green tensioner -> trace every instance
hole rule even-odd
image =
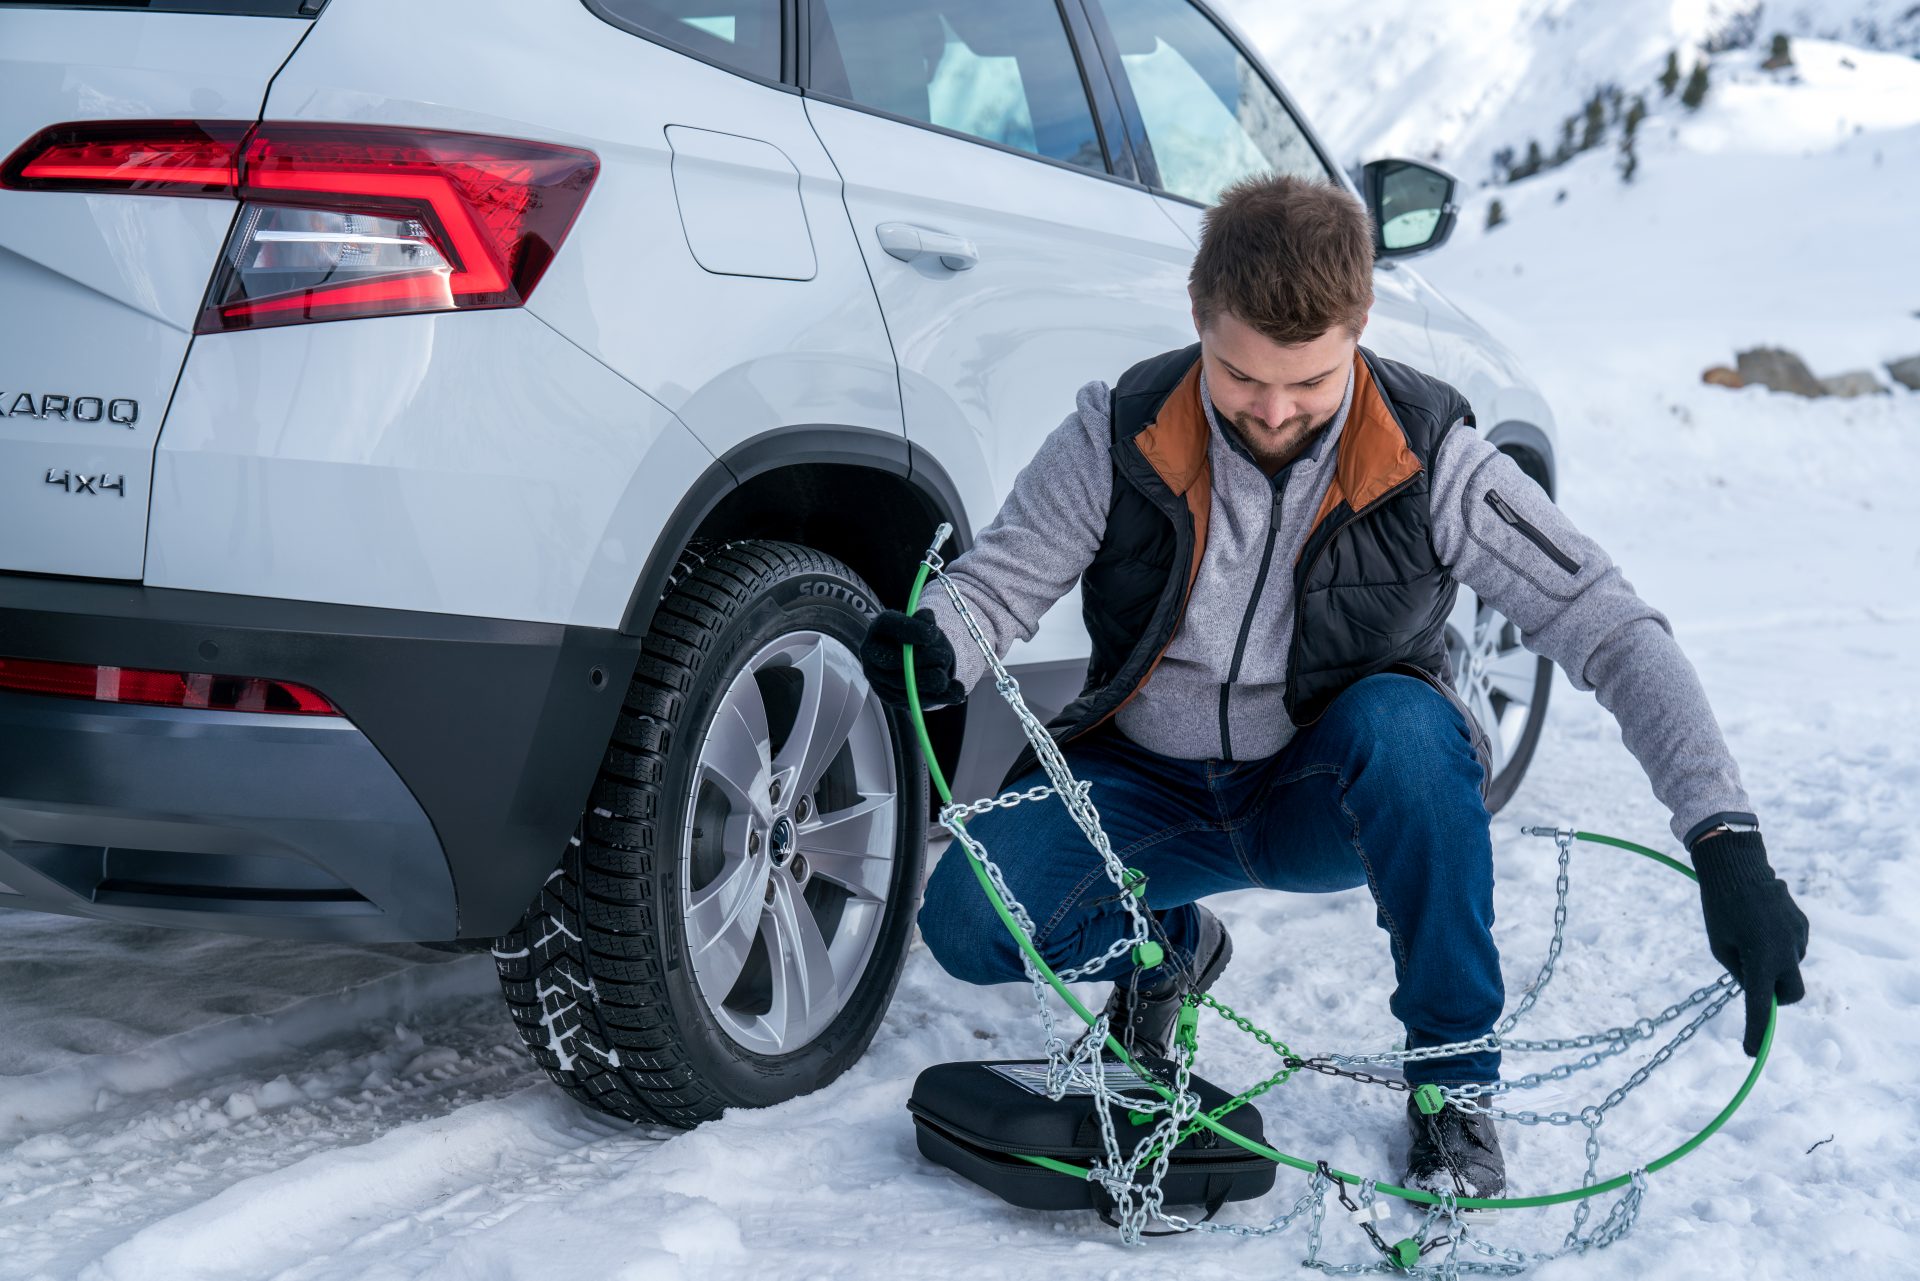
[[[1658,1172],[1694,1151],[1725,1124],[1753,1090],[1767,1062],[1777,1022],[1777,1001],[1773,1004],[1756,1059],[1734,1097],[1694,1136],[1640,1168],[1649,1173]],[[1092,1026],[1098,1017],[1081,1003],[1043,960],[996,891],[983,865],[967,851],[968,860],[983,892],[1027,959],[1077,1017]],[[1575,1202],[1623,1188],[1633,1180],[1632,1171],[1582,1187],[1526,1197],[1453,1198],[1453,1205],[1464,1210],[1544,1207]],[[955,803],[929,737],[913,671],[912,646],[903,646],[903,665],[910,715],[931,778],[944,805]],[[1189,1128],[1202,1126],[1257,1155],[1309,1174],[1321,1165],[1244,1137],[1204,1112],[1195,1116]],[[1573,838],[1635,852],[1697,881],[1693,869],[1663,853],[1619,838],[1576,830]],[[952,530],[942,523],[917,572],[905,611],[915,613],[940,547]],[[1105,1046],[1162,1097],[1170,1101],[1176,1096],[1144,1069],[1111,1034]],[[1374,1181],[1374,1189],[1422,1206],[1443,1205],[1443,1199],[1423,1190]],[[1023,1156],[1029,1162],[1067,1175],[1088,1178],[1088,1168],[1039,1156]],[[1416,1091],[1416,1105],[1429,1114],[1442,1106],[1437,1087],[1429,1087],[1426,1098]],[[1183,1009],[1181,1033],[1191,1038],[1197,1011],[1191,1002]],[[1356,1184],[1362,1177],[1327,1167],[1333,1177]],[[1147,965],[1159,960],[1137,955],[1136,962]],[[1237,1098],[1232,1106],[1249,1101],[1254,1091]],[[1143,876],[1127,887],[1139,894]],[[1411,1266],[1410,1260],[1392,1259],[1401,1267]],[[1411,1242],[1400,1242],[1393,1248],[1402,1252]]]

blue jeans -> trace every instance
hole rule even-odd
[[[1493,873],[1485,775],[1460,708],[1426,682],[1405,674],[1366,676],[1343,691],[1320,718],[1270,757],[1245,761],[1176,759],[1152,753],[1107,724],[1062,749],[1075,777],[1086,782],[1112,848],[1122,862],[1147,874],[1145,897],[1169,944],[1169,961],[1140,977],[1147,983],[1194,950],[1199,919],[1196,899],[1248,887],[1320,894],[1367,886],[1389,943],[1397,985],[1388,1007],[1406,1030],[1408,1049],[1472,1039],[1491,1031],[1505,1004],[1498,954],[1491,937]],[[1035,946],[1052,968],[1072,967],[1097,956],[1131,928],[1095,851],[1055,797],[978,814],[967,822],[1035,921]],[[925,942],[947,973],[975,985],[1023,980],[1018,946],[993,911],[961,848],[951,845],[929,880],[918,920]],[[1408,1062],[1405,1075],[1413,1084],[1497,1081],[1500,1055],[1494,1051]],[[1134,967],[1124,956],[1086,978],[1117,979]],[[1010,785],[1022,789],[1047,780],[1038,767]]]

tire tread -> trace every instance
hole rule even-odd
[[[691,1064],[674,1019],[658,942],[657,861],[678,855],[662,846],[656,819],[670,807],[662,785],[686,699],[718,635],[772,580],[811,570],[844,576],[840,562],[794,543],[757,542],[695,543],[678,561],[654,617],[574,839],[518,925],[495,942],[496,966],[513,1023],[535,1060],[566,1093],[588,1107],[639,1123],[687,1128],[717,1117],[728,1104]]]

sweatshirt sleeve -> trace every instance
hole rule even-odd
[[[1017,474],[1007,500],[967,550],[947,563],[945,571],[968,605],[997,656],[1003,658],[1015,640],[1031,640],[1044,613],[1076,583],[1096,551],[1104,533],[1111,490],[1110,435],[1108,425],[1109,388],[1104,381],[1092,381],[1079,388],[1075,409],[1042,441],[1033,458]],[[921,596],[956,653],[956,676],[970,692],[986,669],[986,659],[937,582]]]
[[[1523,646],[1556,662],[1577,690],[1591,690],[1620,726],[1624,744],[1644,769],[1657,799],[1671,811],[1671,831],[1684,848],[1692,835],[1724,817],[1754,821],[1739,773],[1693,666],[1677,644],[1665,614],[1641,599],[1605,551],[1577,528],[1516,462],[1469,428],[1456,424],[1436,452],[1431,492],[1433,549],[1459,580],[1518,627]]]

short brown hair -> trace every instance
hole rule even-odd
[[[1291,345],[1312,341],[1339,324],[1358,336],[1373,302],[1374,237],[1369,212],[1346,191],[1330,182],[1287,175],[1266,174],[1244,179],[1228,187],[1204,216],[1201,241],[1188,279],[1198,321],[1203,329],[1223,309],[1277,343]]]

